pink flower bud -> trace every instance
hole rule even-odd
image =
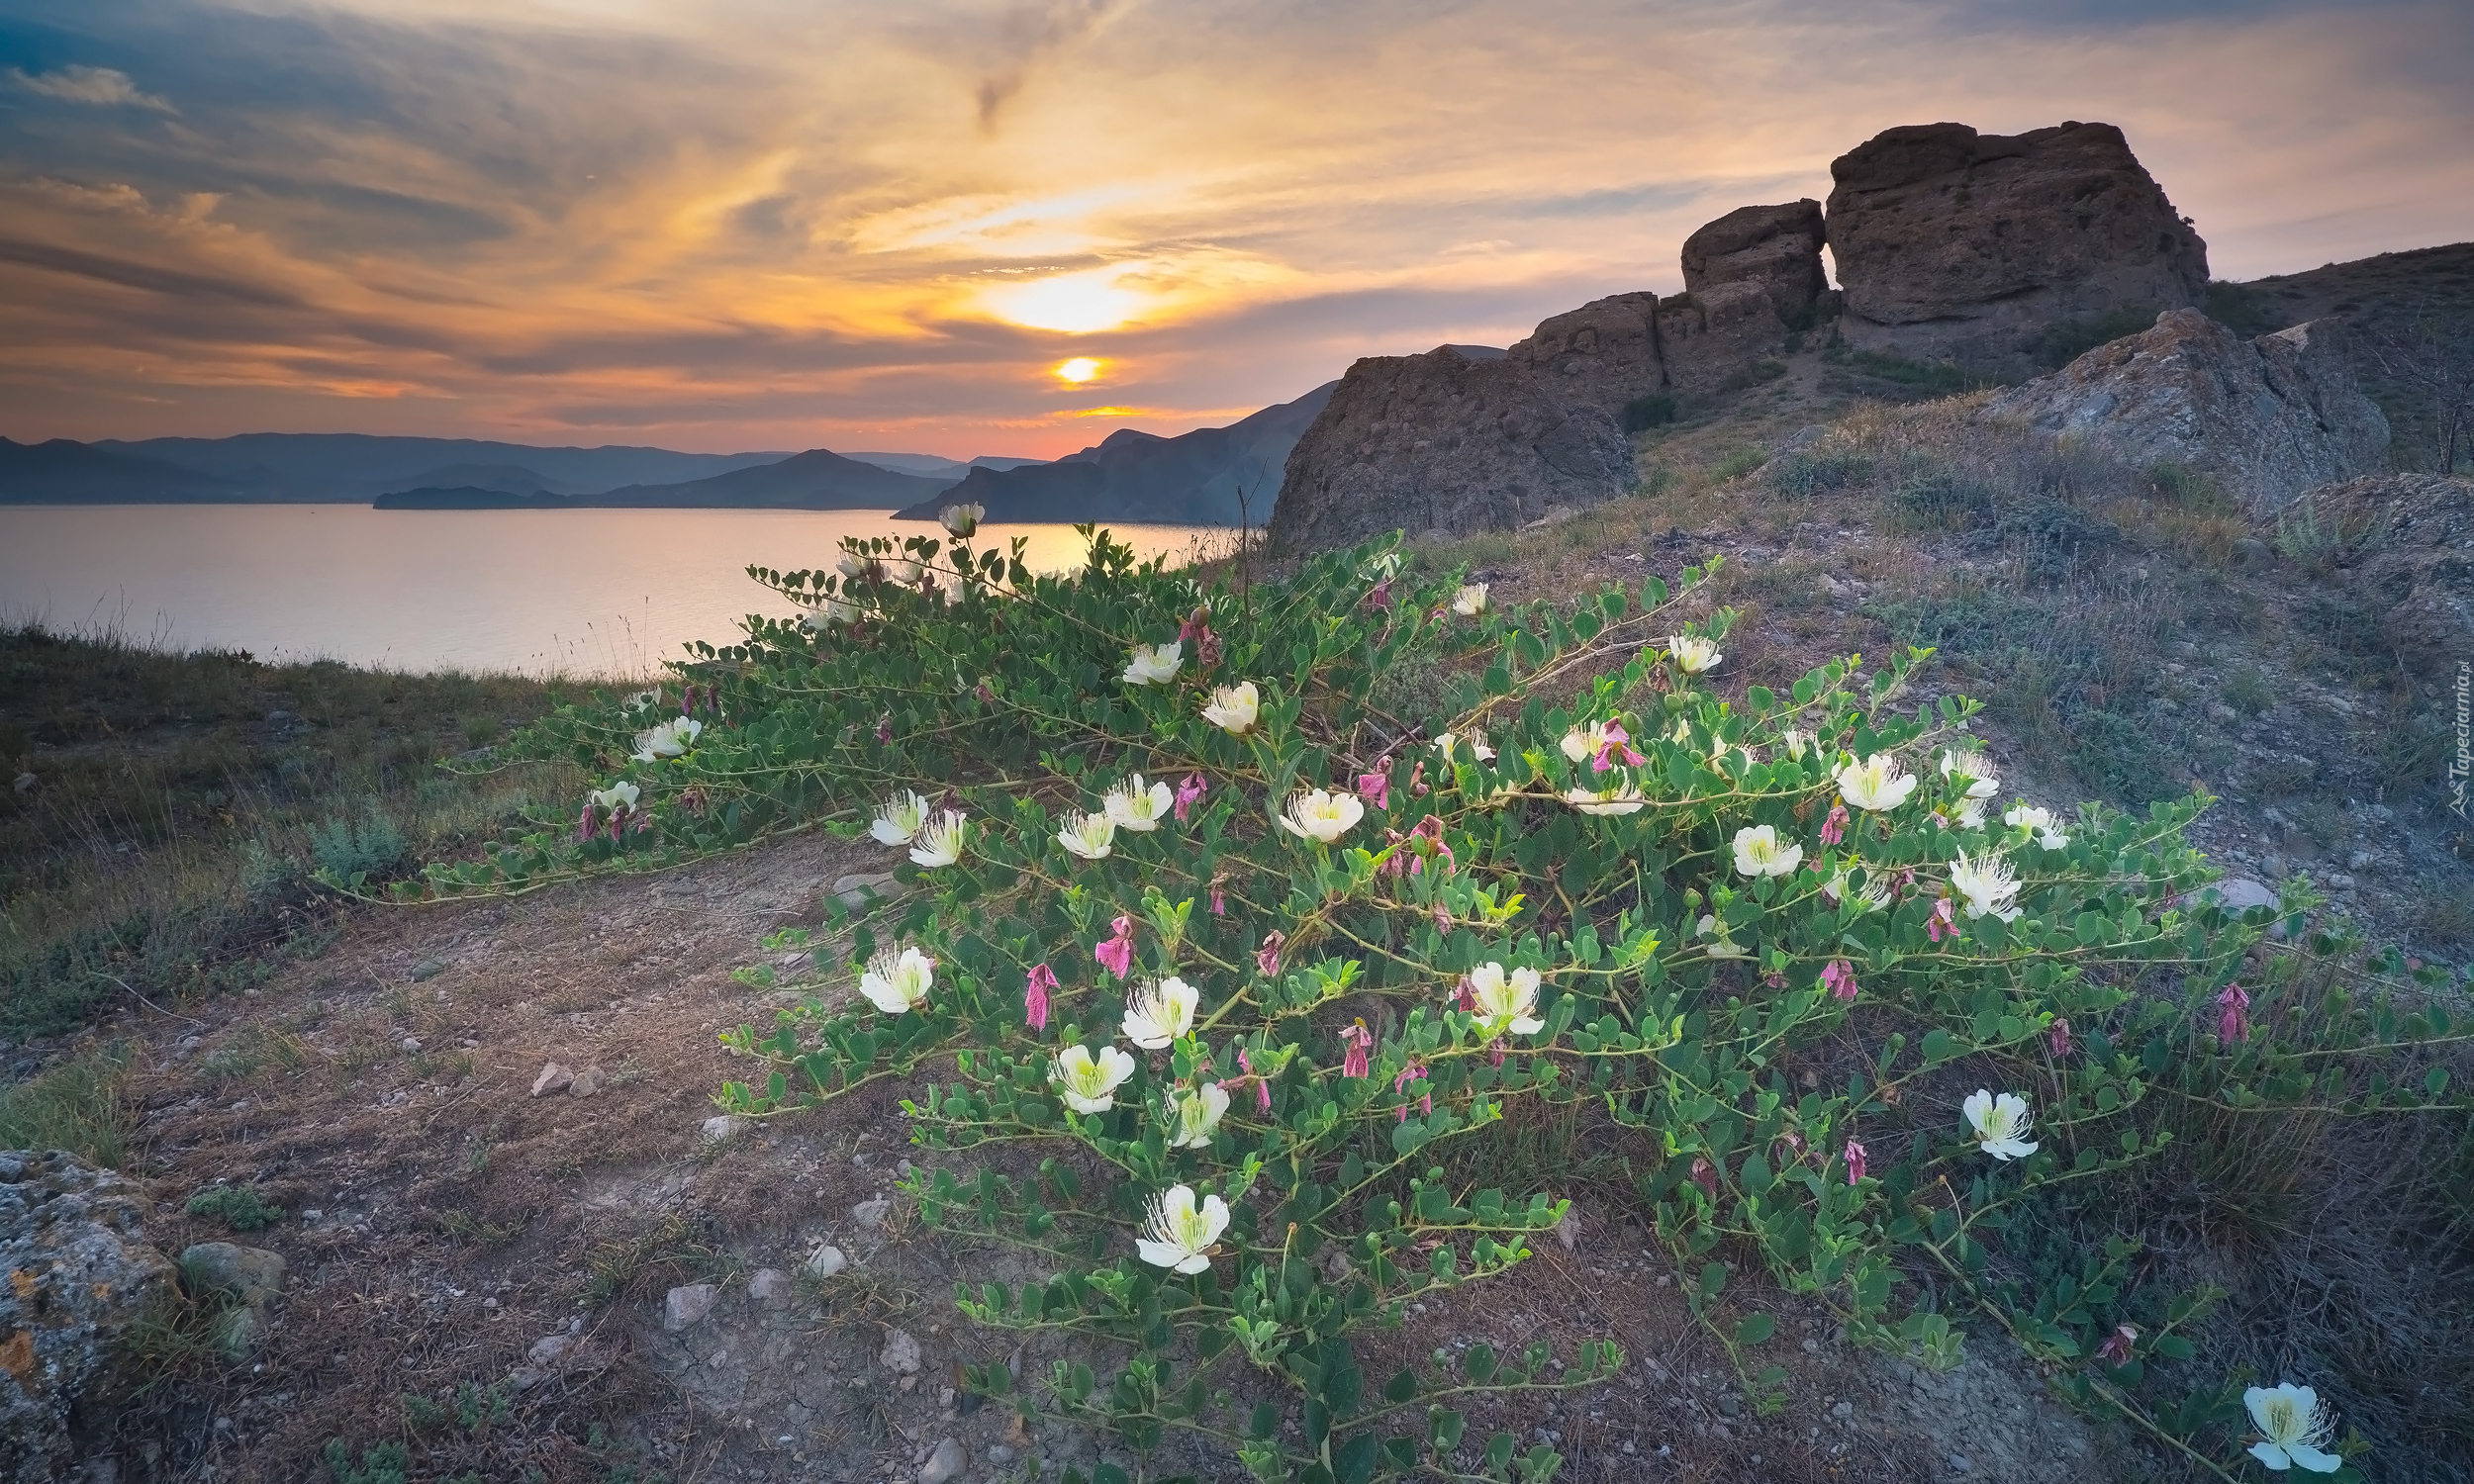
[[[2070,1053],[2072,1045],[2070,1022],[2065,1018],[2056,1018],[2047,1031],[2048,1047],[2051,1055],[2057,1059],[2066,1058]]]
[[[1049,993],[1058,987],[1058,980],[1052,969],[1043,964],[1033,967],[1028,973],[1026,984],[1026,1021],[1034,1031],[1044,1031],[1049,1015]]]
[[[1867,1165],[1867,1152],[1860,1143],[1851,1140],[1845,1145],[1845,1157],[1848,1174],[1848,1183],[1853,1186],[1864,1178]]]
[[[1369,1075],[1373,1038],[1361,1019],[1354,1025],[1343,1030],[1341,1037],[1344,1045],[1344,1062],[1342,1071],[1343,1077],[1360,1078]]]
[[[1820,832],[1820,840],[1824,845],[1835,846],[1842,842],[1851,817],[1845,804],[1841,802],[1834,804],[1826,818]]]
[[[1113,936],[1094,947],[1094,958],[1122,980],[1130,976],[1132,947],[1130,915],[1119,915],[1112,922]]]
[[[1928,931],[1931,942],[1938,944],[1947,936],[1952,939],[1959,937],[1959,931],[1955,922],[1953,904],[1950,897],[1936,899],[1928,919]]]
[[[1366,606],[1379,610],[1387,610],[1394,604],[1390,593],[1390,578],[1386,577],[1380,581],[1369,592],[1364,601]]]
[[[1266,936],[1256,955],[1258,967],[1265,977],[1277,976],[1280,971],[1281,957],[1285,941],[1284,932],[1276,930]]]
[[[1695,1157],[1690,1171],[1690,1177],[1699,1184],[1714,1202],[1719,1196],[1718,1174],[1715,1168],[1706,1158]]]
[[[1386,772],[1370,772],[1359,775],[1357,782],[1357,791],[1377,808],[1387,808],[1388,778]]]
[[[1857,988],[1855,974],[1849,963],[1843,959],[1832,961],[1823,971],[1821,981],[1836,999],[1851,1001],[1857,997]]]
[[[1175,794],[1174,815],[1180,823],[1189,822],[1191,806],[1204,795],[1208,787],[1207,779],[1199,773],[1189,774],[1178,787]]]
[[[2230,983],[2215,999],[2219,1013],[2218,1040],[2226,1046],[2232,1046],[2246,1040],[2248,1027],[2246,1012],[2250,996],[2236,983]]]
[[[578,843],[588,842],[594,835],[596,828],[596,807],[590,800],[584,806],[578,823],[576,839]]]

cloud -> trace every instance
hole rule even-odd
[[[33,74],[17,69],[10,70],[9,77],[16,86],[40,95],[68,102],[101,106],[129,106],[169,114],[178,112],[165,100],[139,91],[129,74],[113,69],[71,63],[51,72]]]

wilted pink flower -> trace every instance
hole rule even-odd
[[[997,702],[995,695],[989,684],[984,680],[978,684],[976,690],[977,697],[985,705],[993,705]]]
[[[1431,788],[1425,780],[1425,762],[1421,759],[1414,764],[1410,785],[1410,789],[1414,796],[1424,796],[1431,792]]]
[[[1131,935],[1132,927],[1130,915],[1120,915],[1112,921],[1113,936],[1094,947],[1094,958],[1122,980],[1130,975],[1132,945]]]
[[[1403,1093],[1406,1085],[1411,1081],[1425,1079],[1429,1073],[1422,1063],[1411,1062],[1395,1076],[1394,1085],[1395,1094]],[[1419,1104],[1422,1116],[1431,1116],[1432,1110],[1431,1085],[1429,1090],[1420,1097]],[[1406,1106],[1404,1103],[1398,1110],[1397,1122],[1405,1122]]]
[[[1214,669],[1221,655],[1220,640],[1208,625],[1209,612],[1208,607],[1197,605],[1181,626],[1180,642],[1191,642],[1195,647],[1195,663],[1198,671]]]
[[[618,842],[622,834],[624,815],[624,809],[614,809],[609,820],[607,828],[608,836],[613,843]]]
[[[1189,775],[1178,786],[1175,796],[1174,815],[1180,823],[1189,822],[1191,806],[1204,795],[1208,787],[1207,781],[1203,775],[1195,773]]]
[[[1456,993],[1456,1008],[1467,1013],[1475,1013],[1475,1004],[1474,986],[1470,977],[1465,974],[1458,982]]]
[[[1028,972],[1026,986],[1026,1021],[1034,1031],[1044,1031],[1049,1015],[1049,993],[1058,987],[1058,980],[1053,971],[1043,963]]]
[[[1209,887],[1209,910],[1213,916],[1226,916],[1224,891],[1221,879],[1215,877]]]
[[[1607,772],[1619,761],[1627,766],[1640,767],[1647,763],[1646,757],[1631,747],[1627,731],[1619,722],[1610,721],[1604,724],[1600,734],[1602,739],[1592,763],[1593,772]]]
[[[876,733],[878,741],[882,744],[889,744],[893,739],[893,732],[890,725],[890,712],[882,715]]]
[[[1387,807],[1388,777],[1386,772],[1369,772],[1359,775],[1357,782],[1357,792],[1379,809]]]
[[[2236,983],[2230,983],[2215,999],[2219,1013],[2218,1040],[2229,1047],[2246,1039],[2248,1026],[2246,1011],[2249,1000],[2247,993]]]
[[[1845,1156],[1848,1171],[1848,1182],[1852,1186],[1864,1179],[1867,1165],[1867,1152],[1861,1144],[1851,1139],[1846,1143]]]
[[[1275,976],[1279,974],[1282,952],[1285,944],[1285,933],[1275,930],[1266,936],[1256,956],[1260,971],[1267,977]]]
[[[1255,1073],[1245,1050],[1241,1047],[1236,1053],[1241,1066],[1255,1085],[1258,1093],[1259,1110],[1264,1113],[1270,1113],[1272,1102],[1267,1078]]]
[[[1834,997],[1844,1001],[1852,1001],[1857,997],[1856,981],[1851,966],[1844,959],[1832,961],[1823,971],[1821,981]]]
[[[1717,1171],[1706,1158],[1696,1157],[1690,1169],[1690,1177],[1701,1186],[1714,1202],[1719,1194]]]
[[[1826,817],[1820,832],[1820,840],[1824,845],[1835,846],[1842,842],[1851,817],[1845,803],[1835,803]]]
[[[2132,1347],[2141,1333],[2137,1328],[2126,1323],[2118,1326],[2099,1348],[2098,1355],[2117,1367],[2126,1364],[2132,1359]]]
[[[579,844],[589,841],[595,833],[596,819],[596,807],[589,799],[584,806],[578,824],[576,838]]]
[[[1343,1076],[1353,1078],[1366,1077],[1370,1072],[1370,1055],[1374,1039],[1361,1020],[1341,1032],[1344,1049]]]
[[[1410,874],[1420,876],[1425,859],[1430,857],[1439,861],[1446,872],[1457,870],[1456,856],[1443,839],[1443,821],[1436,815],[1428,814],[1412,830],[1408,838],[1414,852],[1409,868]]]
[[[1364,601],[1366,606],[1380,610],[1387,610],[1394,604],[1389,591],[1391,578],[1385,577],[1370,591]]]
[[[1952,901],[1947,897],[1936,899],[1928,919],[1928,929],[1930,941],[1937,944],[1946,936],[1954,939],[1960,934],[1955,922]]]
[[[2072,1045],[2070,1022],[2065,1018],[2056,1018],[2047,1031],[2048,1048],[2055,1059],[2066,1058],[2070,1053]]]
[[[1433,915],[1439,933],[1447,933],[1451,930],[1452,918],[1449,907],[1445,903],[1438,902],[1433,909]]]

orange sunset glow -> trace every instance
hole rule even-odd
[[[2007,132],[2077,118],[2113,120],[2204,235],[2219,276],[2245,277],[2467,234],[2474,156],[2464,79],[2474,23],[2459,6],[2265,4],[1210,7],[1175,0],[783,7],[271,1],[243,8],[185,0],[76,8],[0,4],[0,334],[10,346],[1,431],[20,439],[351,430],[717,450],[829,446],[1055,456],[1092,440],[1080,388],[1101,373],[1133,423],[1159,433],[1223,422],[1336,377],[1358,356],[1517,339],[1540,318],[1611,291],[1677,288],[1676,245],[1697,225],[1741,203],[1827,195],[1829,159],[1888,125],[1948,119]]]

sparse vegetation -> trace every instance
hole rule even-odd
[[[65,1150],[101,1166],[119,1167],[128,1155],[129,1122],[123,1092],[130,1055],[124,1045],[66,1059],[21,1083],[0,1087],[0,1150]]]
[[[266,1202],[252,1184],[211,1186],[190,1197],[184,1208],[188,1215],[219,1220],[236,1232],[257,1232],[282,1221],[287,1215],[284,1209]]]

